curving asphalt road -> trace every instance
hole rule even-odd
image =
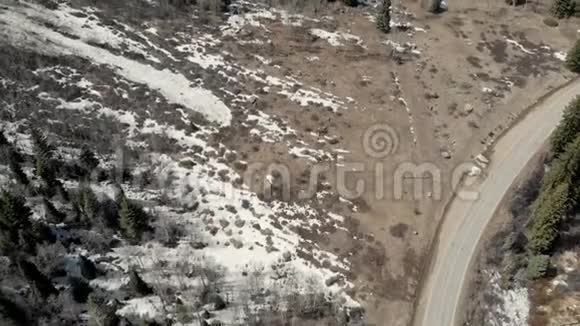
[[[545,98],[533,108],[531,112],[504,135],[495,146],[487,172],[487,178],[475,189],[479,194],[477,201],[467,201],[456,198],[450,205],[439,234],[439,240],[434,251],[435,257],[425,278],[415,317],[415,326],[455,326],[458,322],[456,316],[466,275],[480,238],[500,202],[520,172],[546,141],[561,119],[564,108],[573,98],[580,94],[580,80],[576,80]]]

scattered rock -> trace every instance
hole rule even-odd
[[[207,247],[207,244],[203,243],[204,242],[195,241],[190,244],[193,249],[199,250],[203,249]]]
[[[433,92],[427,92],[425,95],[426,98],[429,99],[437,99],[439,98],[439,94],[437,92],[431,91]]]
[[[234,223],[235,226],[239,228],[241,228],[245,225],[245,221],[241,219],[236,219]]]
[[[221,219],[219,222],[222,227],[223,229],[224,227],[224,229],[230,225],[230,222],[224,219]]]
[[[451,154],[447,151],[441,151],[441,156],[445,159],[449,159],[451,158]]]
[[[474,106],[472,104],[468,103],[466,103],[464,108],[464,112],[467,114],[469,114],[474,111]]]
[[[340,279],[341,278],[340,275],[335,275],[329,278],[325,281],[326,286],[329,287],[337,283]]]
[[[234,164],[234,168],[238,169],[239,170],[245,171],[247,168],[247,163],[242,161],[236,161]]]
[[[239,240],[235,239],[231,239],[231,242],[233,246],[237,249],[239,249],[243,247],[243,243]]]

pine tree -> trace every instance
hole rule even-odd
[[[48,278],[40,272],[36,266],[32,263],[24,259],[18,259],[18,266],[22,275],[32,286],[39,297],[46,299],[48,296],[58,294],[58,290],[56,289]]]
[[[559,19],[566,18],[567,18],[573,15],[575,10],[575,6],[576,4],[575,0],[554,0],[553,5],[552,3],[551,11],[552,15]]]
[[[84,219],[92,223],[97,216],[99,207],[99,202],[95,194],[89,185],[81,184],[79,190],[76,200],[76,204]]]
[[[130,281],[129,279],[128,287],[130,292],[137,296],[147,296],[153,294],[153,290],[139,275],[135,269],[131,269],[129,273]]]
[[[576,137],[580,134],[580,96],[578,96],[569,103],[565,109],[563,117],[558,126],[554,131],[551,137],[551,148],[553,153],[557,156],[563,152],[568,144],[573,142]],[[580,47],[579,49],[579,55],[580,53]]]
[[[32,225],[29,219],[31,215],[31,211],[25,204],[24,198],[13,195],[5,190],[0,193],[0,229],[6,233],[7,241],[8,241],[15,246],[19,243],[19,230],[30,230]]]
[[[12,143],[9,142],[2,132],[0,132],[0,154],[2,157],[2,162],[7,164],[19,183],[25,186],[29,184],[28,178],[22,169],[21,164],[24,163],[24,159]]]
[[[55,149],[48,141],[47,137],[40,129],[36,128],[31,128],[31,136],[33,144],[33,149],[36,155],[42,156],[49,160],[54,158]]]
[[[580,73],[580,40],[577,40],[573,48],[568,52],[565,63],[566,68],[575,73]]]
[[[83,146],[81,150],[80,156],[79,159],[80,166],[84,169],[87,176],[91,174],[98,165],[99,161],[96,157],[94,153],[87,147],[89,146]]]
[[[376,19],[377,26],[379,30],[385,33],[386,33],[390,32],[391,26],[390,28],[391,16],[391,0],[383,0],[377,16]]]
[[[89,318],[88,325],[91,326],[116,326],[120,324],[119,316],[117,318],[116,312],[119,308],[119,304],[117,300],[107,301],[102,297],[92,292],[88,297],[87,301],[87,305]]]
[[[52,202],[45,197],[43,197],[43,207],[44,205],[46,219],[51,223],[58,224],[64,222],[66,215],[58,210],[53,204]]]
[[[130,201],[125,197],[122,197],[120,205],[119,213],[120,221],[119,219],[120,226],[126,238],[133,242],[138,242],[140,239],[142,234],[146,229],[148,225],[147,216],[141,207]]]
[[[54,155],[55,149],[48,141],[48,139],[44,133],[36,128],[31,128],[31,135],[35,157],[35,174],[41,178],[46,184],[46,191],[49,193],[54,193],[54,188],[56,184],[56,168],[54,160]]]
[[[31,211],[26,205],[23,197],[17,196],[3,190],[0,194],[0,231],[0,246],[5,255],[13,255],[17,252],[3,251],[9,249],[15,250],[20,249],[32,254],[36,248],[36,244],[40,242],[44,239],[49,239],[45,227],[39,223],[33,223],[30,219]]]
[[[9,145],[10,145],[10,143],[6,137],[5,138],[4,131],[2,130],[0,130],[0,146]]]
[[[570,208],[570,186],[566,183],[562,183],[556,187],[553,191],[543,192],[538,199],[538,203],[534,208],[529,229],[527,235],[528,240],[527,247],[528,251],[535,255],[547,253],[552,247],[558,235],[558,230],[560,222],[565,218]]]

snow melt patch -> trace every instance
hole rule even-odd
[[[228,107],[210,91],[199,87],[191,86],[191,81],[181,74],[173,72],[167,69],[159,70],[151,66],[119,56],[115,55],[108,51],[85,43],[81,40],[69,38],[42,25],[42,20],[49,23],[54,12],[38,6],[31,6],[19,7],[10,7],[10,11],[1,11],[0,20],[6,24],[0,32],[3,37],[17,43],[25,44],[29,46],[43,51],[61,54],[82,56],[97,63],[109,65],[115,67],[118,74],[134,82],[145,84],[150,88],[159,92],[170,102],[180,104],[202,114],[209,120],[223,126],[231,123],[231,113]],[[37,22],[29,17],[35,17],[41,21]]]
[[[518,48],[523,52],[529,54],[535,54],[536,52],[532,50],[530,50],[524,47],[523,45],[516,41],[511,39],[507,39],[506,37],[506,42],[509,44],[513,45]]]
[[[528,293],[528,289],[519,287],[507,290],[501,288],[500,283],[501,276],[498,272],[493,272],[490,281],[494,293],[502,299],[502,303],[498,306],[492,307],[489,318],[489,324],[492,326],[516,326],[527,325],[527,320],[529,315],[530,305]]]
[[[325,40],[331,45],[336,47],[345,45],[343,43],[355,42],[357,45],[362,46],[363,42],[361,38],[355,35],[347,33],[339,32],[329,32],[318,28],[310,29],[310,34]]]
[[[563,61],[565,61],[567,56],[568,55],[564,52],[563,52],[559,51],[561,52],[556,52],[552,55],[557,59]]]

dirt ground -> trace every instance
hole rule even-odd
[[[352,214],[361,237],[370,240],[362,243],[338,231],[325,239],[330,247],[353,262],[357,298],[365,302],[370,324],[407,325],[410,320],[421,271],[427,259],[426,254],[450,192],[449,178],[454,166],[468,161],[488,147],[499,134],[513,122],[522,111],[549,90],[562,84],[570,75],[561,69],[561,62],[554,53],[568,50],[576,35],[575,20],[566,21],[556,28],[550,28],[541,23],[547,8],[533,6],[513,8],[499,1],[453,3],[450,11],[440,15],[424,14],[415,2],[406,1],[400,11],[411,13],[406,19],[414,26],[407,30],[395,30],[387,36],[379,34],[364,10],[338,7],[318,14],[332,16],[327,28],[346,31],[363,39],[365,48],[355,45],[337,48],[320,39],[314,39],[302,28],[290,28],[281,24],[270,26],[272,46],[266,47],[231,44],[231,51],[244,51],[262,55],[283,68],[276,70],[300,77],[301,82],[318,87],[340,97],[351,97],[357,107],[342,111],[337,115],[327,110],[305,109],[285,100],[261,98],[265,111],[285,121],[306,139],[313,130],[338,137],[336,147],[350,151],[342,157],[343,162],[361,162],[367,167],[365,172],[357,174],[369,185],[375,184],[374,168],[378,162],[384,164],[386,199],[377,199],[375,187],[367,187],[361,198],[356,200],[358,211]],[[393,199],[394,172],[403,162],[432,163],[441,171],[443,183],[442,197],[438,199],[430,198],[426,189],[422,198],[408,198],[413,189],[413,180],[405,179],[405,199]],[[376,123],[387,123],[398,131],[399,149],[386,158],[374,159],[367,154],[361,144],[365,130]],[[253,153],[251,160],[263,162],[290,162],[297,175],[310,166],[308,162],[294,162],[278,145],[265,145],[231,139],[228,145]],[[387,39],[401,44],[412,42],[420,53],[400,64],[393,60],[389,48],[382,43]],[[328,175],[325,179],[335,186],[333,175]],[[310,62],[308,56],[316,56],[319,60]],[[427,188],[433,177],[427,176]],[[408,112],[400,99],[407,103]]]
[[[378,33],[369,18],[356,9],[336,10],[331,12],[336,30],[346,30],[363,38],[366,49],[355,46],[338,49],[320,40],[303,39],[298,31],[282,26],[274,28],[273,49],[267,53],[255,48],[258,53],[272,59],[305,81],[339,96],[354,98],[359,109],[343,111],[339,117],[329,112],[297,110],[294,104],[276,102],[267,104],[272,113],[289,122],[290,127],[306,131],[324,127],[330,135],[337,135],[340,140],[339,147],[351,151],[343,157],[345,162],[363,162],[370,170],[379,162],[384,164],[385,176],[391,175],[402,162],[432,163],[440,169],[444,180],[442,196],[439,200],[429,199],[427,190],[422,198],[397,200],[392,197],[376,200],[374,189],[368,187],[359,202],[365,203],[353,216],[359,223],[358,231],[374,240],[379,249],[351,250],[357,247],[343,233],[329,236],[329,245],[348,255],[356,269],[357,298],[365,300],[370,324],[405,325],[409,322],[426,253],[450,190],[448,181],[453,167],[462,162],[469,161],[488,146],[528,106],[545,93],[561,84],[569,77],[553,53],[567,50],[575,37],[574,21],[564,22],[557,28],[549,28],[541,23],[544,16],[534,11],[545,12],[546,8],[515,8],[504,5],[503,0],[484,3],[461,2],[453,5],[450,11],[440,15],[423,14],[415,2],[405,2],[408,11],[417,16],[409,21],[421,30],[395,31],[386,37]],[[374,160],[360,147],[363,134],[368,127],[384,121],[396,129],[399,137],[399,150],[383,160]],[[402,64],[395,62],[382,42],[387,39],[400,43],[414,42],[420,54]],[[260,147],[260,160],[280,160],[280,156],[270,157],[270,147]],[[374,173],[361,173],[367,184],[374,184]],[[386,178],[386,192],[393,189],[393,178]],[[304,59],[309,55],[316,55],[320,60],[314,64]],[[399,98],[404,98],[410,110],[406,111]],[[411,192],[413,184],[407,181],[406,191]],[[443,152],[450,153],[450,159],[444,158]],[[396,86],[395,77],[399,80],[400,86]]]

